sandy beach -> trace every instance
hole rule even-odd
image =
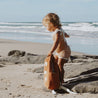
[[[43,80],[43,70],[44,60],[47,55],[48,52],[52,45],[50,44],[45,44],[28,42],[16,41],[14,40],[0,39],[0,98],[44,98],[98,98],[98,56],[90,55],[76,52],[72,52],[71,57],[68,63],[66,63],[64,67],[65,71],[65,81],[64,86],[68,87],[71,90],[77,93],[78,94],[69,94],[65,92],[61,92],[56,94],[58,95],[53,95],[50,90],[48,90],[44,87]]]

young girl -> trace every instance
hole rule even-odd
[[[71,53],[70,48],[67,44],[65,37],[66,37],[66,38],[70,36],[66,33],[64,31],[61,26],[61,25],[58,15],[57,15],[54,13],[50,13],[48,14],[44,17],[42,23],[43,21],[43,25],[47,28],[47,30],[54,33],[52,33],[53,43],[52,48],[50,50],[48,54],[49,55],[53,54],[54,52],[55,50],[55,52],[54,56],[58,64],[60,71],[60,77],[61,79],[60,80],[62,84],[64,81],[64,67],[63,69],[64,63],[66,63],[68,61],[68,57],[69,58]]]

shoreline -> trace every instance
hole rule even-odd
[[[12,50],[18,50],[25,51],[29,53],[37,54],[42,55],[47,55],[49,50],[51,49],[52,44],[44,43],[31,42],[25,41],[21,41],[6,39],[0,39],[0,47],[1,45],[0,50],[0,55],[5,56],[7,56],[8,52]],[[72,51],[71,50],[71,55],[91,55],[93,54],[88,54],[80,52]],[[96,56],[98,55],[94,55],[92,56]]]

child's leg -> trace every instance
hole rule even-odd
[[[56,61],[57,63],[58,61],[58,56],[56,55],[54,55],[54,57]]]
[[[63,69],[64,63],[67,61],[64,59],[59,58],[58,60],[58,64],[60,71],[60,79],[61,83],[64,82],[64,67]]]

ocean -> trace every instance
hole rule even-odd
[[[68,43],[71,48],[72,51],[80,52],[93,55],[98,55],[98,22],[62,22],[62,27],[65,31],[67,33],[70,35],[70,38],[66,38],[66,39]],[[41,22],[0,22],[0,38],[3,39],[9,39],[21,41],[37,42],[42,43],[53,43],[51,35],[52,32],[47,31],[45,27],[43,26]]]

